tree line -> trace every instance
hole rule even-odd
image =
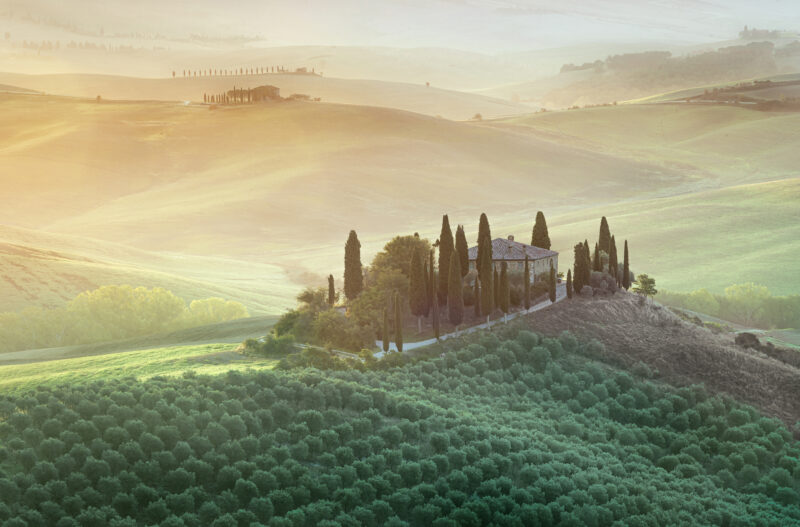
[[[133,287],[129,285],[106,286],[82,293],[62,307],[52,308],[29,307],[21,311],[0,313],[0,353],[28,349],[84,344],[124,339],[227,321],[249,316],[246,307],[240,303],[219,298],[196,299],[189,303],[167,290],[160,288]]]

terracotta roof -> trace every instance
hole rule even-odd
[[[536,260],[559,255],[557,252],[542,248],[514,241],[514,240],[503,238],[497,238],[492,241],[492,257],[493,261],[504,260],[524,260],[527,253],[529,260]],[[468,250],[469,260],[476,260],[478,249],[476,245]]]

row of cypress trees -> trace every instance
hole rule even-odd
[[[624,240],[623,268],[620,272],[615,236],[611,234],[607,219],[604,215],[601,219],[598,241],[595,243],[593,256],[590,250],[588,240],[579,243],[574,246],[574,271],[568,271],[567,280],[567,292],[570,299],[574,291],[579,293],[584,286],[590,285],[592,271],[601,272],[605,270],[602,254],[608,255],[608,272],[616,281],[616,286],[627,290],[631,287],[628,242]]]
[[[435,245],[438,249],[438,273],[434,264],[434,250],[427,256],[415,251],[411,257],[409,276],[409,305],[411,313],[418,318],[418,331],[422,332],[422,318],[431,316],[435,337],[439,338],[440,306],[446,306],[447,320],[457,328],[464,321],[463,280],[469,271],[468,245],[463,225],[458,225],[454,237],[447,213],[442,219],[442,225],[439,238]],[[502,261],[499,272],[493,264],[491,229],[486,214],[482,213],[479,220],[477,259],[477,275],[474,285],[474,313],[476,317],[489,316],[498,308],[504,313],[510,313],[510,287],[507,264]],[[349,300],[356,299],[363,289],[363,269],[360,256],[361,246],[355,231],[351,231],[345,246],[344,295]],[[532,240],[536,246],[549,249],[551,244],[544,215],[538,211],[532,234]],[[394,292],[395,334],[398,350],[402,352],[402,320],[398,294]],[[524,271],[524,287],[523,302],[525,309],[531,308],[530,264],[526,256]],[[385,308],[383,320],[383,348],[388,351],[389,345],[389,311]],[[555,270],[550,266],[550,300],[555,302]],[[333,304],[335,297],[332,276],[329,276],[329,302]]]

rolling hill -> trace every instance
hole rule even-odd
[[[99,95],[105,99],[167,101],[202,101],[204,94],[222,93],[235,88],[252,88],[263,85],[279,86],[284,97],[294,94],[305,94],[328,102],[393,108],[458,120],[470,119],[478,113],[486,119],[520,114],[532,111],[532,107],[504,100],[481,95],[449,90],[417,84],[372,80],[332,78],[308,74],[268,74],[181,78],[182,72],[177,71],[178,78],[147,78],[84,74],[30,75],[0,73],[0,83],[21,86],[49,94],[88,98],[94,98]]]
[[[166,287],[187,298],[211,295],[242,301],[255,313],[276,313],[288,305],[302,284],[323,284],[326,273],[341,276],[341,246],[351,228],[358,230],[365,262],[393,235],[416,232],[435,240],[441,214],[448,212],[452,222],[465,223],[471,241],[479,213],[488,212],[496,235],[515,233],[526,239],[536,209],[548,212],[555,246],[569,254],[574,240],[595,237],[597,217],[606,214],[618,236],[630,238],[639,270],[654,273],[662,286],[674,289],[717,288],[742,279],[735,273],[711,273],[714,264],[701,255],[720,257],[728,237],[735,248],[749,237],[764,240],[762,259],[743,249],[728,259],[783,293],[796,290],[788,269],[774,268],[791,254],[795,245],[777,243],[796,218],[780,184],[766,185],[763,200],[741,185],[795,178],[798,157],[793,147],[799,128],[797,114],[764,113],[729,107],[692,107],[677,105],[633,105],[541,114],[479,123],[461,123],[385,108],[298,102],[219,108],[163,102],[119,102],[8,94],[0,96],[0,109],[7,118],[0,126],[1,193],[14,196],[0,212],[0,223],[48,232],[40,238],[19,241],[20,231],[5,235],[4,268],[9,278],[3,286],[13,306],[56,303],[98,281]],[[676,237],[648,208],[663,207],[688,222],[680,240],[701,257],[672,252],[665,258],[657,235],[648,243],[645,226],[674,243]],[[748,203],[749,223],[727,213],[710,245],[702,210],[712,219],[740,203]],[[697,209],[692,193],[726,188],[704,209]],[[65,258],[46,257],[48,251],[69,255]],[[775,204],[768,218],[763,203]],[[554,219],[575,210],[586,211]]]

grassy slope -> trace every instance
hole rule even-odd
[[[532,109],[524,105],[482,95],[460,92],[421,85],[358,79],[339,79],[312,75],[272,74],[219,77],[152,79],[103,75],[70,74],[58,75],[28,75],[0,73],[0,83],[16,85],[51,94],[91,98],[101,95],[104,99],[182,101],[202,101],[205,93],[221,93],[236,88],[251,88],[267,84],[279,87],[284,97],[297,93],[321,98],[328,102],[386,107],[405,110],[433,116],[440,115],[450,119],[465,120],[480,112],[484,118],[514,115],[528,112]]]
[[[597,237],[598,217],[606,214],[612,230],[619,238],[617,243],[621,256],[623,237],[629,240],[633,270],[638,273],[645,272],[655,277],[659,288],[677,291],[689,291],[702,287],[719,292],[732,283],[754,282],[766,285],[777,295],[800,294],[800,276],[797,272],[796,261],[800,236],[800,178],[741,186],[718,190],[592,209],[556,217],[549,221],[552,233],[557,233],[556,245],[559,250],[568,255],[562,265],[572,263],[572,243],[587,237],[591,240]]]
[[[582,150],[507,129],[452,122],[394,110],[326,104],[289,103],[217,110],[166,103],[106,103],[49,97],[6,96],[0,99],[0,108],[8,118],[0,126],[0,170],[4,175],[0,191],[17,197],[0,212],[0,222],[109,240],[152,250],[231,257],[284,267],[294,281],[324,283],[324,275],[341,267],[341,243],[351,228],[357,228],[367,256],[395,233],[433,230],[442,211],[442,196],[448,196],[449,212],[467,221],[484,210],[494,217],[510,213],[519,218],[533,215],[530,197],[535,195],[539,206],[588,203],[599,188],[623,199],[685,182],[685,176],[677,171]],[[502,175],[502,184],[492,194],[485,193],[489,174]],[[257,271],[237,273],[241,277],[279,275]]]
[[[0,365],[0,393],[13,393],[35,388],[41,385],[55,385],[132,376],[141,379],[157,376],[178,376],[189,370],[199,374],[213,374],[222,373],[232,370],[244,370],[250,368],[272,368],[277,361],[269,359],[246,358],[233,351],[237,344],[208,344],[202,345],[161,348],[124,353],[117,353],[18,365]]]
[[[240,302],[247,306],[251,314],[274,313],[294,303],[295,287],[287,283],[284,273],[273,265],[219,258],[191,256],[143,251],[108,242],[4,226],[0,225],[0,311],[15,311],[30,305],[55,307],[61,305],[80,293],[103,285],[126,284],[149,287],[164,287],[188,301],[216,296]]]

